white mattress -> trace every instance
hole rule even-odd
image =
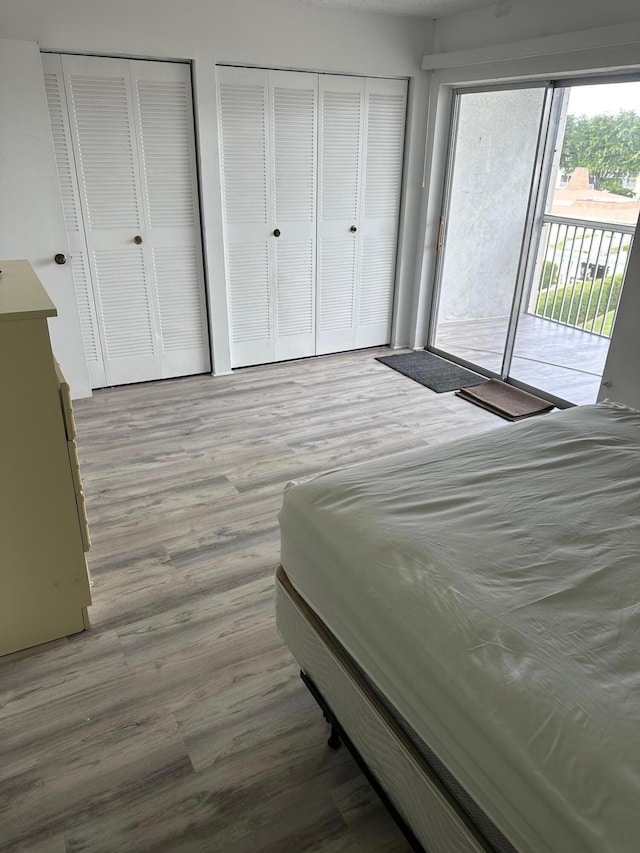
[[[639,850],[640,821],[640,413],[616,406],[598,405],[570,409],[460,441],[400,454],[287,486],[281,513],[282,563],[290,580],[357,662],[519,850],[570,853]]]

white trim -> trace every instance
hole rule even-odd
[[[475,65],[479,64],[562,54],[602,47],[612,47],[631,45],[640,48],[640,21],[629,23],[554,35],[472,49],[424,55],[421,66],[423,70],[434,70]]]

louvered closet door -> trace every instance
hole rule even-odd
[[[181,64],[49,55],[43,59],[62,199],[66,217],[75,287],[93,388],[203,372],[210,366],[196,181],[195,150],[189,66]]]
[[[364,78],[319,75],[319,181],[317,323],[316,350],[318,354],[354,349],[356,343],[357,287],[360,275],[359,233],[363,164],[365,82]]]
[[[228,294],[231,359],[232,368],[274,361],[274,313],[271,281],[274,245],[269,230],[269,192],[270,182],[268,166],[268,72],[262,70],[219,67],[217,71],[218,81],[218,102],[224,218],[225,262]]]
[[[150,274],[151,265],[146,236],[146,228],[128,60],[63,55],[62,61],[88,252],[98,321],[104,345],[103,355],[107,384],[119,384],[161,378],[158,315]],[[136,236],[143,239],[139,246],[135,241]]]
[[[315,354],[315,297],[316,119],[317,75],[311,74],[221,67],[217,68],[225,238],[225,256],[230,316],[231,362],[234,368]]]
[[[273,274],[275,305],[274,357],[276,361],[314,355],[316,343],[315,322],[316,237],[316,218],[317,74],[269,71],[269,106],[271,186],[270,224],[281,233],[274,239],[274,265]]]
[[[365,90],[365,138],[359,230],[359,277],[356,290],[355,348],[387,344],[390,340],[396,265],[396,256],[403,160],[406,106],[406,80],[367,79]]]
[[[337,77],[320,74],[320,177],[318,309],[317,353],[324,353],[385,344],[390,340],[395,274],[398,222],[402,172],[406,102],[406,81]]]
[[[224,199],[225,243],[233,367],[389,343],[390,339],[404,133],[406,82],[254,69],[218,68],[222,179]]]
[[[133,97],[135,127],[139,150],[146,231],[145,235],[146,255],[149,263],[148,274],[153,290],[153,300],[157,314],[158,345],[162,378],[208,372],[210,363],[197,183],[190,67],[186,64],[131,60],[129,64]]]
[[[45,82],[63,210],[70,253],[70,261],[75,292],[80,318],[85,354],[92,388],[102,387],[107,384],[105,369],[102,355],[104,342],[101,336],[91,279],[91,273],[84,229],[67,107],[61,59],[59,55],[43,54],[42,59]]]

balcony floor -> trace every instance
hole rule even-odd
[[[512,378],[576,404],[594,403],[596,399],[609,345],[609,339],[543,319],[529,314],[523,314],[520,318],[511,371]],[[435,344],[438,348],[497,373],[500,373],[508,317],[473,321],[440,323]]]

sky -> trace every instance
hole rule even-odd
[[[640,81],[634,82],[616,83],[596,85],[578,86],[572,88],[568,108],[569,114],[590,116],[607,113],[615,115],[621,110],[633,110],[640,114]]]

